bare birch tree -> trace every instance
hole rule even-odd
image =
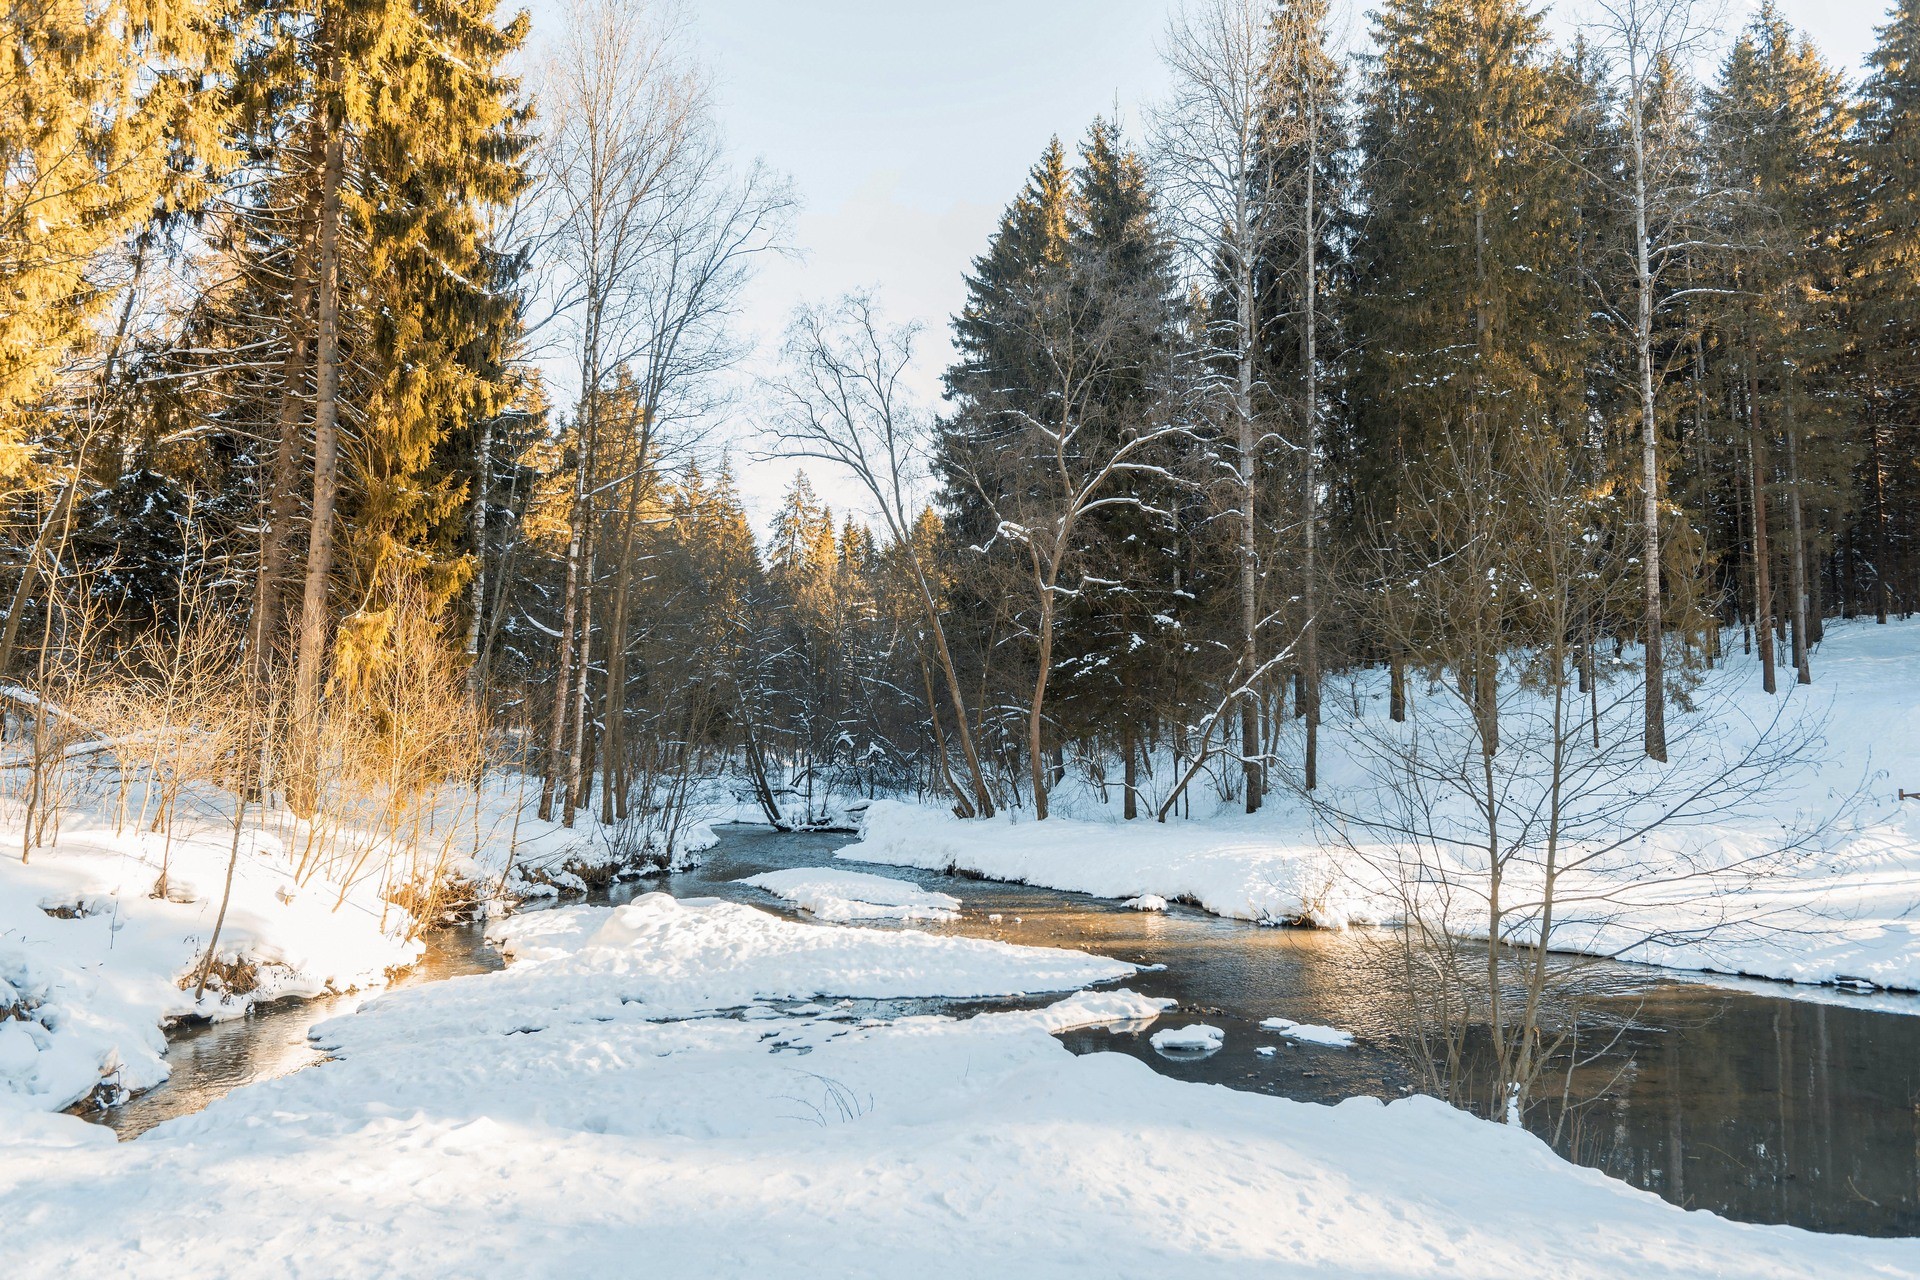
[[[1667,761],[1661,517],[1660,395],[1669,373],[1660,340],[1659,320],[1693,291],[1675,286],[1697,244],[1701,217],[1712,197],[1700,180],[1691,95],[1682,66],[1706,37],[1706,28],[1696,20],[1696,0],[1595,0],[1602,49],[1616,59],[1621,126],[1626,154],[1620,175],[1632,221],[1628,282],[1602,281],[1600,290],[1617,324],[1632,336],[1641,458],[1641,531],[1643,543],[1644,752],[1655,761]]]
[[[992,817],[994,806],[974,739],[969,708],[948,643],[941,611],[916,533],[917,514],[923,503],[924,461],[932,449],[932,424],[902,386],[913,360],[914,328],[888,326],[871,295],[855,292],[829,308],[805,307],[795,315],[786,342],[786,370],[770,387],[777,406],[775,424],[786,456],[827,460],[851,475],[871,500],[891,541],[902,552],[954,711],[960,748],[967,766],[972,798],[960,797],[964,816]],[[938,716],[929,679],[929,711],[938,732]]]
[[[1142,507],[1142,499],[1119,488],[1123,477],[1151,472],[1178,485],[1162,452],[1191,435],[1191,423],[1175,408],[1168,370],[1142,366],[1158,358],[1140,344],[1140,333],[1164,323],[1166,299],[1157,295],[1157,279],[1129,277],[1127,267],[1096,252],[1070,254],[1067,269],[1023,286],[1018,321],[1043,373],[1037,411],[1012,403],[994,409],[984,430],[968,438],[950,432],[949,452],[958,477],[976,493],[995,521],[994,541],[1009,545],[1032,592],[1036,667],[1026,715],[1028,768],[1037,819],[1048,817],[1045,710],[1060,602],[1084,586],[1078,567],[1082,524],[1094,512],[1122,506]],[[1144,390],[1145,399],[1113,401],[1112,388],[1123,380]]]

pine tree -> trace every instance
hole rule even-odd
[[[1750,452],[1757,626],[1762,632],[1763,683],[1772,692],[1773,547],[1778,545],[1768,514],[1771,487],[1784,489],[1784,547],[1791,657],[1799,683],[1811,682],[1811,627],[1817,614],[1811,601],[1810,558],[1831,546],[1832,531],[1850,501],[1846,477],[1852,466],[1851,418],[1838,368],[1844,354],[1841,203],[1849,186],[1844,141],[1851,124],[1842,80],[1768,2],[1737,40],[1705,105],[1716,185],[1738,196],[1730,229],[1742,249],[1731,257],[1734,308],[1727,321],[1735,332]]]
[[[1449,482],[1444,466],[1427,476],[1427,464],[1455,455],[1564,447],[1582,420],[1588,350],[1577,284],[1568,268],[1577,235],[1571,170],[1557,143],[1575,104],[1548,48],[1541,17],[1516,0],[1391,0],[1379,10],[1360,136],[1368,158],[1361,196],[1369,217],[1355,247],[1354,343],[1359,351],[1347,389],[1358,434],[1360,518],[1377,545],[1393,544],[1404,486],[1425,486],[1429,497],[1444,495]],[[1499,653],[1482,640],[1472,651],[1446,654],[1480,710],[1483,739],[1497,749],[1494,690]],[[1446,620],[1461,635],[1495,637],[1501,603],[1489,583],[1481,617]],[[1455,492],[1462,527],[1498,495]],[[1402,681],[1396,668],[1394,714],[1403,714]],[[1421,563],[1419,548],[1408,547],[1409,564]]]
[[[90,335],[90,325],[123,284],[110,262],[112,250],[161,214],[198,207],[207,198],[210,170],[228,159],[219,133],[225,106],[213,79],[225,72],[230,49],[222,0],[112,0],[104,4],[46,0],[0,11],[0,477],[19,477],[28,460],[23,451],[31,428],[22,418],[43,398],[60,366]]]
[[[1920,295],[1920,0],[1898,0],[1871,56],[1856,144],[1858,163],[1856,231],[1851,248],[1859,290],[1851,327],[1861,353],[1863,416],[1861,500],[1866,556],[1877,621],[1884,624],[1895,606],[1905,615],[1920,592],[1920,566],[1913,551],[1920,534],[1920,318],[1914,311]]]

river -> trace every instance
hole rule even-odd
[[[1920,1235],[1920,997],[1804,998],[1761,983],[1730,987],[1639,966],[1605,966],[1593,1010],[1612,1012],[1616,1033],[1566,1083],[1577,1105],[1564,1114],[1544,1109],[1536,1125],[1564,1154],[1688,1207],[1713,1210],[1733,1219],[1870,1235]],[[1163,913],[1137,912],[1085,895],[844,861],[838,866],[894,876],[961,899],[962,916],[933,930],[1035,945],[1070,946],[1159,968],[1127,980],[1134,990],[1179,1000],[1178,1014],[1225,1030],[1225,1046],[1206,1057],[1160,1054],[1145,1034],[1086,1028],[1062,1037],[1073,1052],[1120,1051],[1174,1077],[1316,1102],[1364,1094],[1392,1098],[1415,1084],[1396,1026],[1403,999],[1378,960],[1378,935],[1259,927],[1176,906]],[[154,1090],[94,1116],[128,1138],[246,1083],[288,1073],[321,1059],[305,1040],[309,1026],[357,1006],[363,996],[278,1004],[243,1020],[181,1030],[168,1049],[173,1078]],[[772,869],[828,865],[851,837],[728,827],[699,868],[615,886],[611,901],[658,889],[683,897],[720,897],[794,915],[783,903],[737,880]],[[426,957],[404,980],[413,983],[500,967],[477,925],[433,932]],[[1293,1043],[1259,1028],[1260,1019],[1277,1016],[1356,1032],[1358,1047],[1341,1049]]]

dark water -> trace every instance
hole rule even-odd
[[[1620,1028],[1611,1044],[1567,1083],[1580,1104],[1568,1115],[1544,1111],[1533,1122],[1564,1154],[1691,1208],[1709,1209],[1735,1219],[1867,1235],[1920,1236],[1920,997],[1875,999],[1905,1013],[1720,987],[1636,965],[1597,969],[1601,1011],[1611,1009]],[[735,880],[781,867],[833,866],[902,878],[961,899],[962,918],[934,930],[1029,944],[1066,946],[1167,968],[1129,978],[1125,986],[1181,1002],[1158,1026],[1202,1020],[1227,1032],[1223,1048],[1203,1058],[1158,1053],[1146,1034],[1083,1029],[1062,1037],[1075,1052],[1122,1051],[1168,1075],[1317,1102],[1365,1093],[1390,1098],[1410,1091],[1414,1079],[1395,1034],[1401,996],[1376,962],[1378,949],[1365,934],[1262,928],[1175,906],[1165,913],[1140,913],[1088,896],[833,859],[850,837],[778,834],[731,828],[699,869],[618,887],[621,896],[660,888],[682,896],[712,895],[785,911],[785,904]],[[1351,1030],[1361,1041],[1353,1050],[1293,1044],[1257,1026],[1273,1015]]]
[[[1541,1113],[1535,1124],[1563,1153],[1682,1204],[1739,1219],[1869,1235],[1920,1235],[1920,997],[1874,1001],[1900,1012],[1724,988],[1622,964],[1601,969],[1600,1007],[1617,1013],[1618,1037],[1566,1083],[1579,1104],[1567,1114]],[[1069,946],[1163,968],[1127,979],[1132,989],[1180,1001],[1158,1026],[1203,1021],[1226,1031],[1224,1047],[1205,1057],[1160,1054],[1145,1034],[1082,1028],[1062,1037],[1074,1052],[1126,1052],[1170,1076],[1317,1102],[1364,1094],[1391,1098],[1409,1092],[1415,1081],[1396,1037],[1401,999],[1367,934],[1260,928],[1182,908],[1145,914],[1081,895],[852,862],[832,856],[851,837],[730,828],[698,869],[614,886],[615,902],[652,890],[733,900],[807,918],[738,879],[780,867],[835,866],[901,878],[961,899],[962,917],[932,930],[1037,945]],[[246,1019],[182,1032],[168,1051],[175,1076],[165,1085],[96,1117],[130,1138],[170,1116],[196,1111],[233,1087],[293,1071],[320,1058],[305,1040],[310,1025],[351,1008],[356,996],[282,1004]],[[405,980],[416,982],[499,967],[476,926],[430,934],[429,954]],[[1258,1027],[1261,1019],[1273,1016],[1349,1029],[1360,1038],[1352,1050],[1295,1044]],[[945,1011],[965,1014],[982,1006],[947,1003]],[[915,1007],[858,1011],[885,1017]]]

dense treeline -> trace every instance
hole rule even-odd
[[[781,824],[830,821],[850,793],[937,792],[966,815],[1047,804],[1069,772],[1117,792],[1126,817],[1170,814],[1203,770],[1251,811],[1270,785],[1314,786],[1329,679],[1383,668],[1396,720],[1431,679],[1460,689],[1498,750],[1499,684],[1513,653],[1565,653],[1582,690],[1629,672],[1644,688],[1641,750],[1665,760],[1668,710],[1726,642],[1758,649],[1766,683],[1813,680],[1823,619],[1911,613],[1920,585],[1920,0],[1898,0],[1862,83],[1852,85],[1767,4],[1707,69],[1686,0],[1609,0],[1582,41],[1558,48],[1522,0],[1382,0],[1367,55],[1348,63],[1328,48],[1329,0],[1209,0],[1176,19],[1166,45],[1176,91],[1137,133],[1098,119],[1075,148],[1050,143],[973,267],[937,414],[903,392],[913,342],[862,296],[795,317],[780,373],[755,398],[737,395],[735,319],[757,258],[780,249],[794,199],[776,176],[732,160],[676,27],[644,6],[605,0],[573,16],[535,90],[509,71],[528,34],[486,0],[43,0],[0,16],[0,445],[7,587],[0,667],[15,685],[77,703],[104,680],[161,680],[154,636],[195,634],[237,668],[221,716],[253,726],[222,769],[304,814],[325,806],[341,751],[396,750],[411,717],[458,702],[491,751],[410,755],[422,787],[507,755],[539,780],[540,811],[571,825],[580,809],[669,853],[698,780],[726,773]],[[785,455],[853,479],[862,510],[834,514],[801,473],[759,540],[711,433],[759,405]]]

